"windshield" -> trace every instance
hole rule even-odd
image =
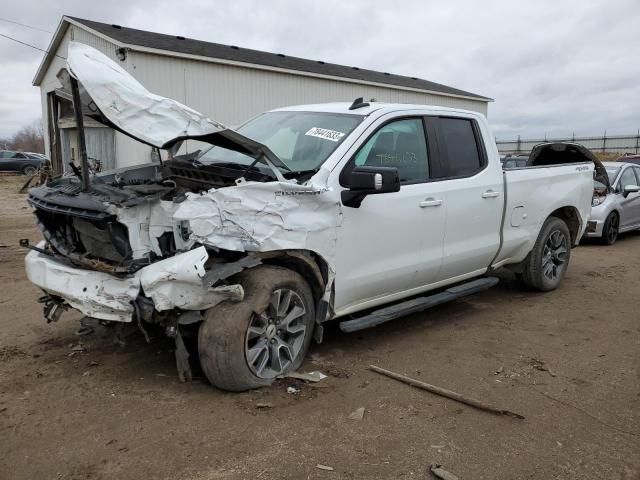
[[[322,164],[363,119],[362,115],[310,112],[268,112],[246,123],[236,130],[241,134],[265,145],[294,172],[317,170]],[[204,152],[198,160],[204,164],[231,163],[249,166],[255,159],[240,153],[215,146]]]
[[[608,167],[605,167],[609,180],[609,184],[613,184],[619,172],[621,167],[613,166],[606,166]]]

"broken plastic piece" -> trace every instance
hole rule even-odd
[[[318,382],[328,377],[319,371],[313,371],[308,373],[296,372],[290,372],[284,377],[297,379],[310,382]]]
[[[349,419],[354,420],[360,421],[364,418],[365,409],[364,407],[360,407],[353,412],[348,416]]]

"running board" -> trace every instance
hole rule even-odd
[[[425,310],[432,307],[448,302],[485,290],[494,286],[500,281],[495,277],[484,277],[449,288],[441,292],[432,295],[416,298],[397,304],[392,305],[375,311],[365,316],[350,320],[340,322],[339,326],[342,331],[349,333],[376,326],[394,319]]]

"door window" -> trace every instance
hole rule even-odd
[[[428,155],[423,123],[421,119],[412,118],[394,121],[385,125],[372,135],[359,150],[341,175],[341,183],[347,185],[349,175],[355,166],[396,167],[402,184],[426,182],[429,178]]]
[[[446,160],[447,168],[444,169],[443,176],[452,177],[460,177],[469,176],[477,172],[482,169],[484,161],[480,154],[479,147],[472,121],[468,119],[443,117],[439,119],[440,130],[446,153]]]
[[[637,185],[637,180],[633,170],[633,168],[626,168],[623,172],[620,179],[619,185],[617,190],[621,193],[624,192],[624,188],[628,185]]]

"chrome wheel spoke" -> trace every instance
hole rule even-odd
[[[247,353],[247,357],[248,363],[256,369],[256,371],[261,372],[266,365],[269,359],[268,344],[266,339],[262,339],[252,348],[248,349]]]
[[[266,332],[266,327],[258,327],[250,326],[247,331],[249,341],[257,337],[262,337]]]
[[[287,290],[283,293],[281,293],[277,310],[277,314],[278,318],[282,318],[286,316],[290,306],[293,293],[291,290]]]

